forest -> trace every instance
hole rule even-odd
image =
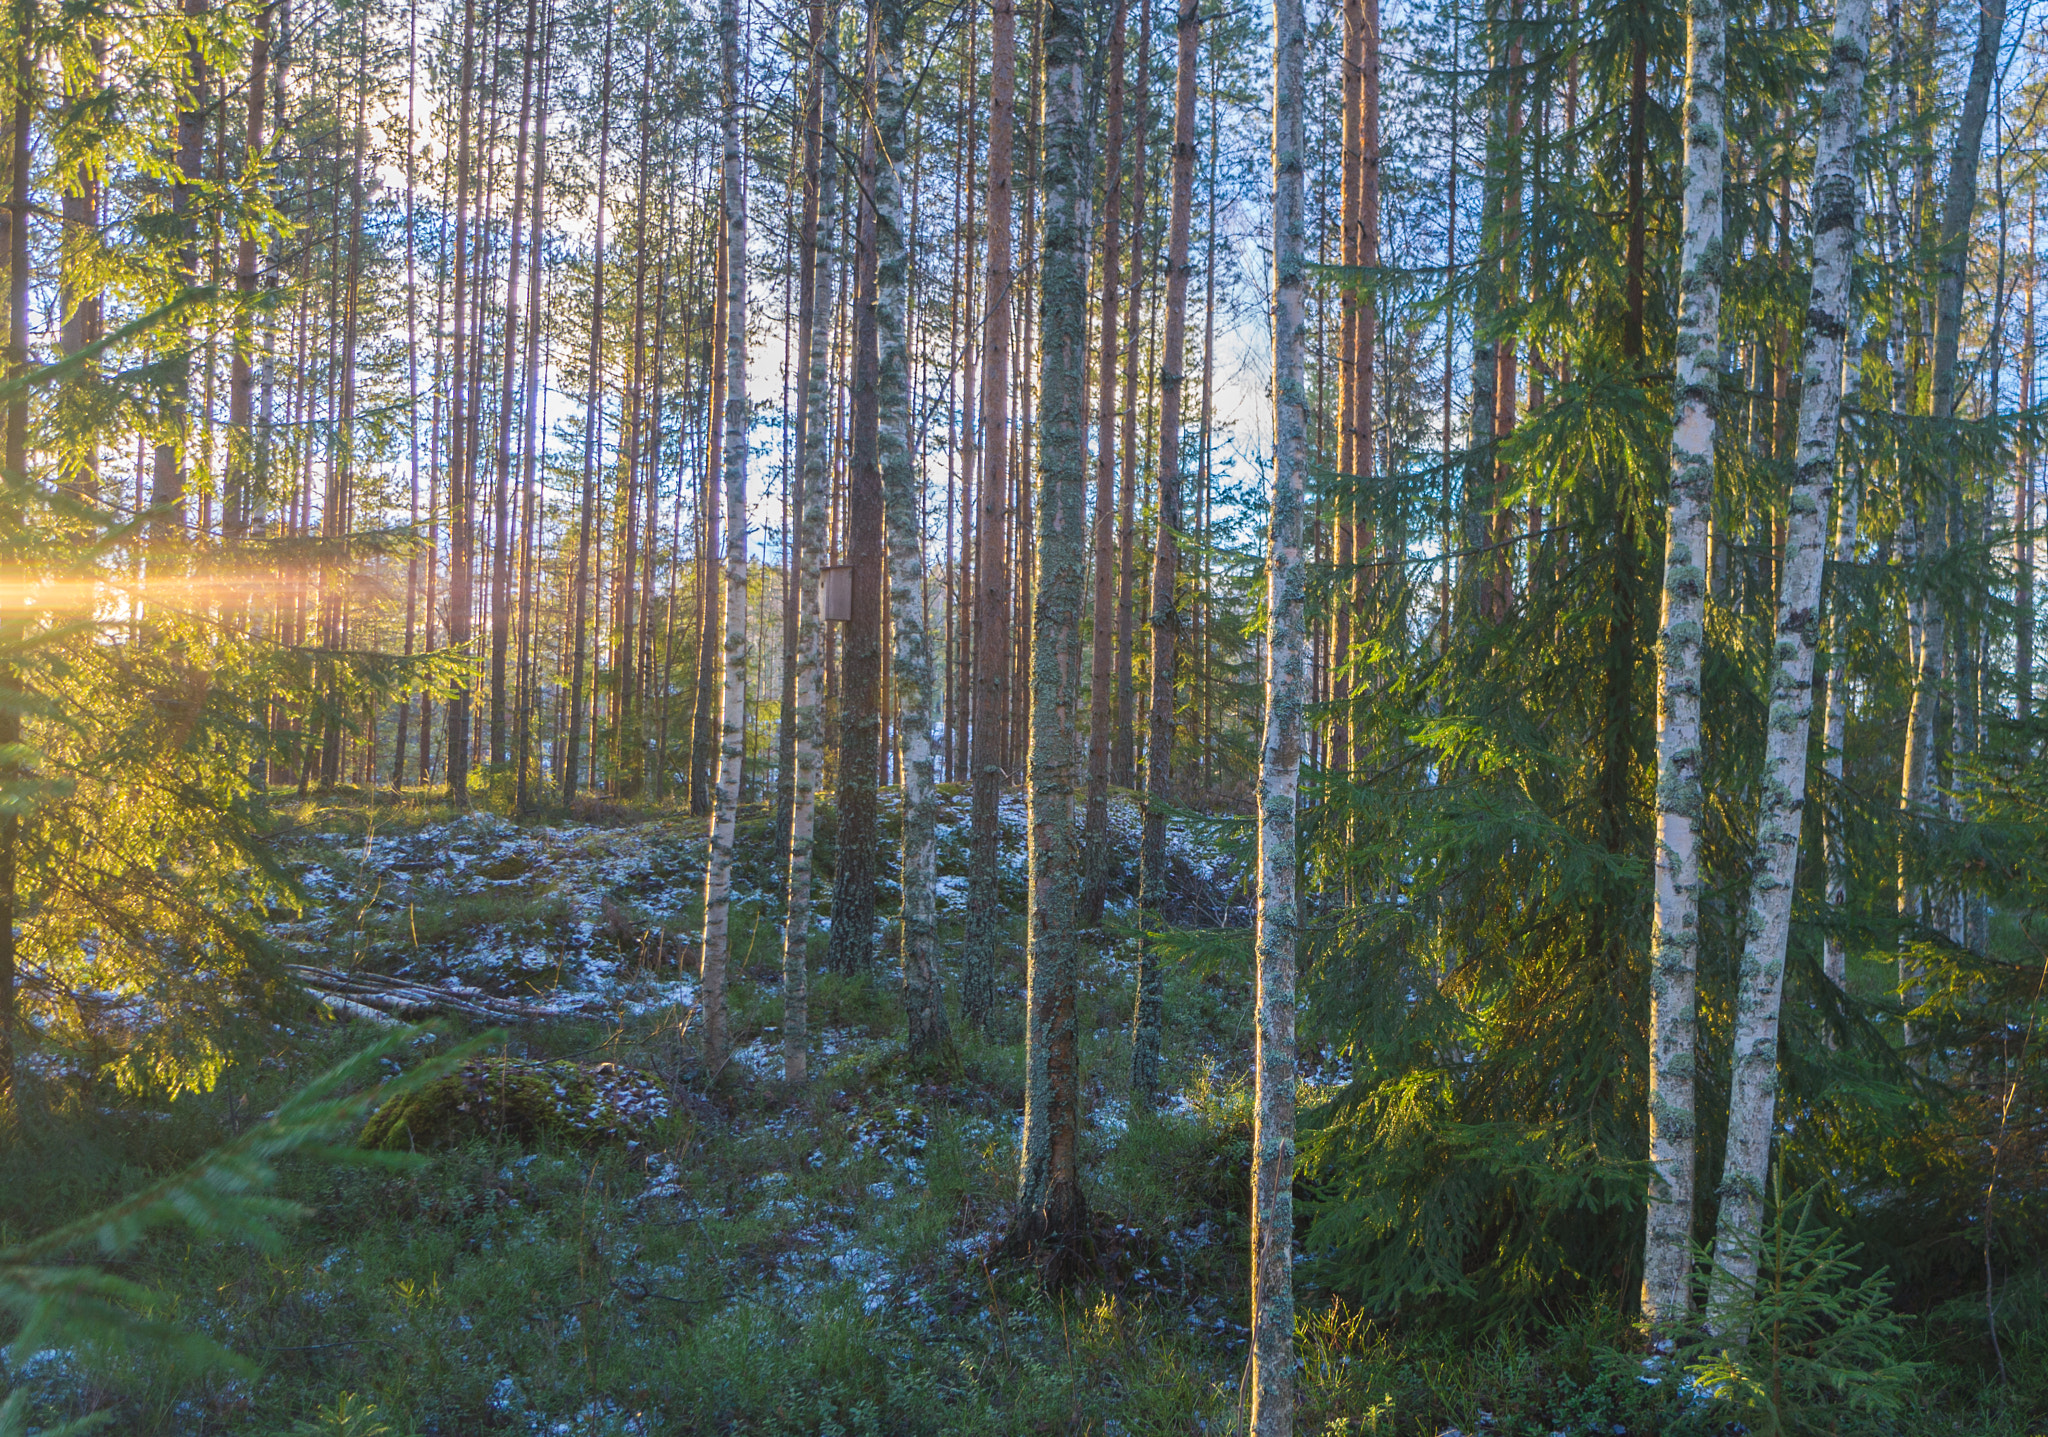
[[[1996,0],[944,0],[0,0],[0,1434],[1153,1434],[1704,1437],[2048,1432],[2048,730],[2035,682],[2043,478],[2048,27]]]

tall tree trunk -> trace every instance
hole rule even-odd
[[[827,505],[832,475],[829,456],[833,292],[837,253],[837,9],[822,1],[812,6],[813,82],[809,155],[814,208],[812,267],[805,320],[809,339],[799,460],[802,474],[802,509],[797,551],[798,618],[790,854],[783,965],[783,1039],[785,1080],[793,1084],[807,1080],[808,962],[816,792],[822,743],[820,665],[824,623],[819,577],[827,540]]]
[[[2033,705],[2035,629],[2034,596],[2034,513],[2036,451],[2031,444],[2022,444],[2018,457],[2019,471],[2015,486],[2015,714],[2023,723],[2032,717]],[[2035,298],[2038,284],[2036,230],[2039,213],[2038,185],[2029,194],[2024,333],[2021,349],[2021,412],[2028,412],[2033,405],[2035,368],[2038,361]]]
[[[561,775],[564,804],[575,798],[585,729],[584,699],[588,658],[592,530],[596,520],[596,455],[601,423],[601,372],[603,332],[605,211],[607,193],[613,41],[613,12],[607,11],[600,89],[600,147],[595,208],[591,311],[587,358],[584,443],[577,555],[574,582],[570,710]]]
[[[1627,224],[1623,350],[1627,357],[1640,360],[1645,353],[1646,237],[1645,173],[1647,164],[1648,44],[1649,17],[1640,16],[1631,54],[1631,75],[1628,108]],[[1725,138],[1716,122],[1718,153],[1725,153]],[[1725,51],[1725,34],[1717,46],[1717,55]],[[1725,31],[1725,9],[1716,9],[1724,18],[1720,23]]]
[[[1145,289],[1145,254],[1148,225],[1146,148],[1150,119],[1152,0],[1141,0],[1138,75],[1133,132],[1130,276],[1126,288],[1129,298],[1124,361],[1121,465],[1124,478],[1119,493],[1117,640],[1117,711],[1111,758],[1112,782],[1127,789],[1135,784],[1134,679],[1137,491],[1143,474],[1138,458],[1137,434],[1140,406],[1139,355],[1145,328],[1140,319]]]
[[[875,216],[873,210],[876,159],[873,128],[866,124],[858,177],[862,198],[858,227],[854,305],[854,374],[846,504],[846,562],[852,570],[850,615],[843,633],[837,796],[839,819],[827,967],[845,976],[866,972],[873,959],[878,843],[876,804],[880,742],[881,596],[884,509],[878,450]],[[873,114],[871,76],[867,112]]]
[[[450,511],[449,635],[452,646],[462,652],[461,675],[446,706],[446,772],[449,800],[460,809],[469,805],[470,725],[474,665],[467,653],[472,631],[474,525],[470,426],[467,364],[468,312],[468,242],[471,127],[469,117],[475,75],[474,0],[465,0],[461,68],[456,166],[457,196],[453,260],[453,339],[448,478]]]
[[[718,621],[717,586],[715,582],[716,548],[721,506],[715,461],[723,446],[725,368],[722,358],[725,341],[725,307],[715,303],[708,369],[710,377],[710,412],[700,502],[700,523],[697,670],[692,725],[691,774],[691,814],[708,816],[712,810],[711,773],[713,701],[717,650],[712,640]],[[716,245],[716,292],[724,294],[726,254],[722,227]]]
[[[1734,1309],[1753,1289],[1775,1114],[1779,1017],[1801,837],[1812,704],[1812,678],[1819,623],[1827,523],[1834,491],[1845,340],[1849,328],[1860,192],[1856,164],[1870,23],[1870,0],[1839,0],[1811,186],[1813,273],[1803,346],[1798,447],[1789,499],[1770,687],[1765,764],[1757,822],[1755,860],[1736,995],[1727,1144],[1709,1311],[1714,1327],[1726,1331]]]
[[[61,298],[60,352],[67,357],[77,354],[101,336],[103,309],[102,289],[92,272],[100,247],[99,229],[102,183],[97,175],[85,169],[66,185],[62,197]],[[247,233],[238,243],[236,280],[243,308],[238,311],[236,332],[239,390],[231,384],[231,417],[239,397],[242,417],[240,464],[233,477],[242,500],[231,536],[245,537],[248,504],[249,432],[248,350],[250,314],[242,276],[248,275],[248,292],[254,292],[256,237]],[[251,112],[253,123],[247,150],[251,160],[260,152],[263,99],[267,94],[269,11],[261,12],[251,51]],[[96,439],[64,458],[66,491],[84,502],[100,503],[99,446]],[[81,76],[67,85],[66,102],[81,103],[105,87],[105,40],[96,36],[92,42],[96,64],[89,80]],[[67,382],[63,394],[85,398],[84,375]]]
[[[875,11],[875,117],[878,158],[873,177],[876,245],[877,445],[886,519],[899,765],[904,805],[900,877],[902,989],[907,1021],[906,1047],[913,1057],[950,1057],[951,1044],[936,965],[936,796],[932,739],[932,659],[924,617],[923,482],[910,433],[910,359],[906,338],[910,251],[904,227],[899,171],[908,163],[903,47],[907,25],[906,0],[877,0]]]
[[[1846,728],[1848,712],[1848,626],[1842,597],[1838,592],[1830,615],[1833,649],[1827,685],[1827,705],[1823,745],[1823,770],[1828,783],[1829,810],[1823,825],[1825,879],[1830,921],[1824,936],[1824,973],[1839,990],[1846,992],[1846,946],[1840,925],[1848,901],[1849,861],[1839,798],[1845,771]],[[1859,533],[1862,476],[1845,474],[1837,522],[1835,561],[1838,586],[1855,558]],[[1852,306],[1843,363],[1843,404],[1853,407],[1860,385],[1860,329]]]
[[[417,136],[416,129],[417,67],[417,4],[408,5],[408,71],[406,133],[405,261],[408,467],[409,471],[409,526],[415,546],[408,555],[404,652],[409,659],[415,650],[420,574],[417,527],[420,519],[418,404],[419,396],[416,203]],[[398,709],[391,786],[394,793],[403,791],[411,710],[410,699],[402,699]],[[247,149],[251,162],[261,150],[260,90],[252,68],[249,127]],[[244,237],[251,288],[255,283],[253,237]],[[237,380],[246,370],[247,360],[238,353]],[[267,11],[266,29],[258,34],[267,54]],[[244,266],[238,252],[238,285]],[[237,385],[231,382],[231,405]]]
[[[346,189],[349,204],[348,239],[341,289],[342,316],[339,353],[333,357],[339,374],[338,412],[322,530],[330,557],[342,551],[333,541],[351,536],[355,507],[355,427],[359,378],[356,356],[361,320],[362,243],[365,218],[364,174],[367,157],[366,91],[359,87],[353,130],[353,156]],[[320,790],[332,791],[341,780],[344,718],[350,707],[342,689],[338,661],[327,661],[327,713],[320,767]],[[346,648],[349,595],[353,576],[345,564],[330,561],[322,570],[322,649],[337,651]]]
[[[747,537],[746,481],[749,434],[746,363],[747,218],[740,117],[742,70],[738,0],[721,0],[719,19],[723,83],[721,122],[721,179],[726,241],[724,447],[722,462],[725,511],[727,515],[724,616],[724,684],[721,713],[719,774],[707,861],[700,994],[707,1072],[715,1073],[726,1055],[725,993],[733,833],[741,794],[746,667]]]
[[[1114,710],[1116,573],[1115,522],[1116,501],[1114,428],[1117,416],[1118,306],[1120,256],[1124,54],[1127,0],[1114,0],[1108,48],[1101,259],[1101,335],[1097,364],[1096,473],[1093,531],[1094,565],[1087,793],[1083,835],[1083,877],[1077,923],[1090,930],[1100,926],[1108,879],[1108,798]]]
[[[1642,1305],[1646,1322],[1665,1330],[1682,1321],[1688,1308],[1695,1153],[1694,1075],[1696,1060],[1695,1005],[1701,860],[1694,828],[1702,816],[1700,694],[1705,622],[1707,544],[1715,477],[1714,447],[1720,373],[1719,320],[1722,278],[1726,13],[1720,0],[1692,0],[1688,20],[1685,176],[1676,414],[1672,435],[1660,666],[1659,780],[1650,999],[1649,1147],[1652,1170],[1647,1208]]]
[[[490,594],[490,762],[500,766],[508,761],[507,678],[513,560],[510,525],[512,503],[511,464],[514,405],[519,364],[518,335],[518,301],[527,187],[527,153],[532,110],[534,56],[537,39],[537,0],[528,0],[522,51],[522,88],[514,158],[514,195],[511,215],[502,330],[503,347],[495,459]],[[537,284],[541,256],[535,250],[526,283]]]
[[[643,477],[642,455],[648,403],[646,282],[648,266],[647,211],[651,149],[648,139],[653,58],[651,36],[643,46],[642,79],[638,109],[638,173],[635,189],[634,265],[631,354],[622,404],[621,429],[622,464],[619,485],[621,544],[615,583],[613,683],[615,785],[621,794],[635,794],[642,777],[639,749],[638,644],[642,631],[638,610],[646,589],[639,581],[639,567],[644,561],[640,523],[643,484],[651,496],[655,481]],[[645,551],[652,553],[654,528],[650,498]],[[658,470],[658,458],[644,469]]]
[[[1043,7],[1039,189],[1044,197],[1038,281],[1041,285],[1036,588],[1033,621],[1028,774],[1030,827],[1024,1118],[1014,1245],[1036,1252],[1048,1280],[1061,1283],[1088,1261],[1086,1212],[1078,1171],[1080,1133],[1075,930],[1080,885],[1072,809],[1079,765],[1074,721],[1079,686],[1081,598],[1086,568],[1086,294],[1090,156],[1084,117],[1084,22],[1071,0],[1048,0]]]
[[[532,256],[526,302],[528,309],[521,482],[523,523],[518,586],[518,705],[515,723],[515,811],[524,815],[530,808],[529,764],[532,722],[537,703],[533,665],[534,570],[542,526],[542,495],[537,481],[541,440],[539,426],[541,353],[544,346],[542,297],[545,287],[541,262],[547,177],[547,124],[550,90],[549,58],[554,31],[554,9],[551,2],[545,12],[536,111],[529,252]]]
[[[1258,800],[1256,892],[1255,1101],[1252,1165],[1251,1383],[1250,1430],[1257,1437],[1285,1437],[1293,1431],[1295,1349],[1292,1269],[1296,1059],[1296,968],[1298,943],[1296,809],[1303,744],[1305,567],[1303,528],[1308,466],[1304,365],[1306,258],[1304,242],[1302,76],[1306,44],[1302,0],[1275,0],[1273,68],[1273,335],[1274,469],[1268,524],[1265,705]]]
[[[1956,379],[1971,222],[1977,201],[1977,180],[1984,129],[2005,15],[2005,0],[1980,0],[1978,34],[1960,114],[1940,215],[1930,385],[1930,415],[1942,425],[1954,418]],[[1901,804],[1908,831],[1938,814],[1937,713],[1943,702],[1949,626],[1944,600],[1921,577],[1915,581],[1922,613],[1915,681],[1908,722]],[[1970,512],[1953,467],[1925,477],[1906,503],[1918,513],[1909,518],[1918,532],[1920,574],[1939,568],[1950,547],[1976,539],[1966,531]],[[1899,898],[1907,925],[1919,920],[1918,884],[1909,883],[1903,854]],[[1901,981],[1911,999],[1917,987],[1909,960],[1902,959]]]
[[[994,1014],[996,965],[1004,931],[998,802],[1007,774],[1005,730],[1009,706],[1009,583],[1007,503],[1012,282],[1011,238],[1016,49],[1014,0],[993,0],[988,158],[987,229],[980,397],[981,466],[978,480],[973,628],[975,639],[971,733],[970,860],[960,984],[963,1013],[969,1025],[986,1034]]]
[[[13,83],[14,99],[7,125],[8,196],[4,231],[8,297],[5,345],[7,378],[19,384],[28,369],[28,329],[30,281],[28,227],[32,128],[36,103],[36,48],[33,9],[17,9]],[[21,820],[15,801],[0,816],[0,1134],[12,1136],[19,1120],[15,1081],[18,966],[16,926],[19,913],[18,874]],[[0,694],[12,701],[0,703],[0,791],[11,801],[25,774],[18,753],[22,738],[22,679],[12,663],[0,663]],[[0,457],[9,484],[25,481],[29,404],[25,385],[8,397],[4,413],[5,434]],[[27,619],[10,614],[0,625],[0,639],[10,647],[21,644],[30,630]],[[9,501],[5,518],[11,531],[23,523],[20,507]]]
[[[203,37],[209,0],[182,0],[182,12],[188,24],[184,41],[186,70],[180,95],[171,197],[172,226],[181,240],[177,273],[180,284],[191,285],[197,282],[196,230],[190,214],[196,187],[202,179],[203,146],[210,80]],[[181,334],[170,337],[173,349],[165,358],[166,373],[159,437],[154,452],[151,505],[162,511],[152,523],[152,537],[159,547],[167,540],[181,544],[185,538],[190,373],[191,365],[189,339]],[[16,145],[25,153],[28,140],[17,131]],[[25,219],[14,225],[19,232]]]
[[[1177,15],[1177,59],[1164,332],[1161,352],[1158,516],[1151,579],[1150,704],[1140,865],[1141,948],[1133,1022],[1131,1085],[1134,1104],[1151,1105],[1158,1099],[1163,987],[1159,956],[1150,937],[1153,924],[1162,919],[1166,872],[1166,809],[1172,798],[1176,674],[1181,621],[1177,594],[1181,516],[1181,422],[1186,344],[1186,311],[1196,140],[1196,99],[1201,31],[1198,0],[1183,0]]]
[[[1491,538],[1488,510],[1495,492],[1498,344],[1495,332],[1500,310],[1500,266],[1496,252],[1505,150],[1505,111],[1500,99],[1506,88],[1503,41],[1496,4],[1489,4],[1483,43],[1488,60],[1486,86],[1495,98],[1489,103],[1481,181],[1479,255],[1472,286],[1471,312],[1471,402],[1467,452],[1463,469],[1459,540],[1463,552],[1458,575],[1458,606],[1462,618],[1489,621],[1497,618],[1487,607],[1484,578],[1488,570]]]

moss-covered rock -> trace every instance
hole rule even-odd
[[[528,1145],[547,1139],[586,1147],[609,1141],[633,1143],[644,1137],[650,1124],[667,1114],[669,1103],[657,1084],[649,1076],[603,1063],[592,1068],[566,1061],[491,1059],[468,1063],[455,1072],[384,1104],[370,1117],[359,1139],[363,1147],[384,1150],[407,1150],[451,1146],[480,1136],[503,1137]]]

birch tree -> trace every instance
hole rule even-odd
[[[932,736],[932,662],[924,612],[925,571],[922,538],[922,480],[911,448],[909,355],[906,340],[906,307],[911,255],[904,229],[899,172],[907,167],[903,49],[907,25],[906,0],[877,0],[875,71],[877,165],[874,172],[877,284],[876,289],[878,446],[887,533],[899,765],[904,803],[901,878],[901,968],[909,1053],[935,1056],[951,1049],[935,958],[936,798]]]
[[[739,110],[742,80],[738,0],[721,0],[719,19],[723,85],[721,120],[722,162],[721,182],[727,261],[722,303],[725,310],[723,473],[724,507],[727,514],[723,630],[724,678],[720,732],[720,758],[706,870],[700,994],[707,1073],[715,1073],[726,1055],[725,985],[728,953],[730,886],[734,832],[744,752],[747,580],[746,482],[749,427],[746,363],[747,223]]]
[[[1726,14],[1720,0],[1693,0],[1688,16],[1685,177],[1676,386],[1661,633],[1656,849],[1650,998],[1649,1145],[1651,1172],[1647,1206],[1642,1305],[1645,1320],[1656,1328],[1679,1322],[1687,1310],[1695,1162],[1695,997],[1699,940],[1697,919],[1701,856],[1694,827],[1701,814],[1701,667],[1705,636],[1708,528],[1714,488],[1723,242],[1724,105]]]
[[[1870,0],[1839,0],[1823,97],[1812,187],[1813,275],[1804,336],[1798,446],[1788,507],[1770,680],[1766,748],[1744,948],[1737,983],[1727,1144],[1709,1311],[1713,1319],[1746,1297],[1755,1280],[1759,1231],[1775,1115],[1779,1017],[1802,827],[1827,523],[1834,490],[1843,367],[1861,203],[1855,153],[1860,133],[1870,20]]]
[[[837,235],[837,11],[820,4],[823,21],[813,66],[818,93],[813,112],[818,129],[810,152],[815,160],[815,229],[805,407],[799,459],[803,490],[797,558],[798,619],[793,747],[794,773],[783,963],[783,1039],[785,1080],[795,1085],[807,1078],[808,948],[812,900],[815,799],[823,741],[820,678],[824,626],[819,564],[826,545],[830,472],[832,318]]]
[[[1080,764],[1075,724],[1079,674],[1081,597],[1086,570],[1086,295],[1090,178],[1084,99],[1083,17],[1073,0],[1048,0],[1041,14],[1040,315],[1036,585],[1033,616],[1028,767],[1029,883],[1024,1107],[1018,1205],[1011,1245],[1033,1252],[1050,1281],[1065,1280],[1083,1263],[1087,1216],[1078,1176],[1079,1100],[1075,925],[1080,874],[1072,814]]]
[[[1273,381],[1275,455],[1268,521],[1266,699],[1258,799],[1256,898],[1255,1103],[1252,1167],[1251,1431],[1258,1437],[1291,1437],[1293,1430],[1294,1324],[1292,1272],[1295,1099],[1295,986],[1298,943],[1296,809],[1303,744],[1305,564],[1303,525],[1308,464],[1305,370],[1306,292],[1302,75],[1306,42],[1302,0],[1275,0],[1273,98]]]

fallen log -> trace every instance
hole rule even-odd
[[[435,1015],[456,1015],[486,1022],[537,1022],[564,1016],[561,1009],[493,996],[471,987],[434,987],[374,973],[352,973],[309,965],[287,964],[285,970],[313,996],[338,1012],[357,1017],[412,1020]]]

